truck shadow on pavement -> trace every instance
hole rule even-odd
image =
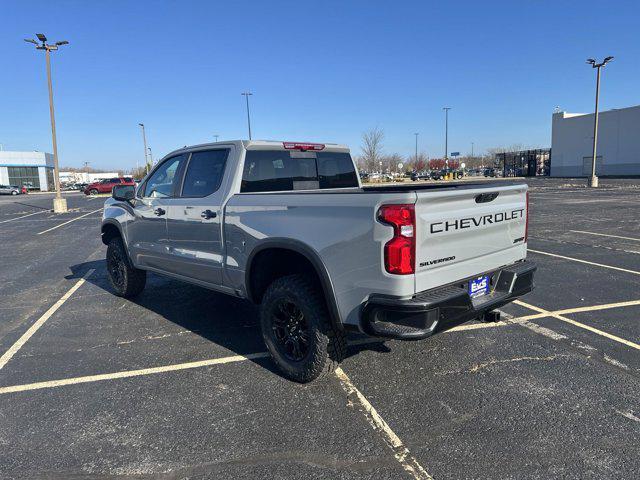
[[[262,336],[259,321],[259,308],[251,302],[151,273],[148,273],[145,290],[135,298],[126,300],[228,350],[240,355],[266,351]],[[113,294],[107,275],[105,260],[94,260],[71,266],[71,273],[65,279],[80,279],[91,269],[95,270],[85,281]],[[348,337],[349,346],[346,357],[355,355],[364,350],[388,353],[392,350],[384,344],[382,339],[372,339],[363,343],[365,336],[350,333]],[[281,376],[279,371],[269,358],[250,360],[277,375]],[[141,315],[147,317],[144,321],[149,322],[148,313]]]

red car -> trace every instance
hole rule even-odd
[[[90,183],[84,190],[85,195],[96,195],[102,193],[106,193],[110,194],[114,186],[119,185],[128,185],[135,186],[135,183],[131,177],[120,177],[118,178],[110,178],[101,180],[101,181]]]

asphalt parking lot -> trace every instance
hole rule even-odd
[[[51,195],[0,197],[0,472],[2,478],[265,478],[400,478],[636,478],[640,466],[640,182],[602,179],[598,191],[585,189],[581,181],[531,180],[530,258],[538,263],[537,290],[504,309],[503,321],[492,324],[471,322],[421,342],[373,341],[353,337],[348,356],[335,378],[306,385],[295,384],[279,376],[264,352],[255,307],[242,301],[151,274],[143,295],[132,301],[113,296],[107,281],[100,233],[101,197],[67,194],[70,212],[61,216],[50,213]]]

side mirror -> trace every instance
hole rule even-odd
[[[134,199],[135,195],[135,187],[131,185],[115,185],[112,190],[112,198],[119,201],[129,201]]]

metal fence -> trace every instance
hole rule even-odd
[[[537,149],[533,150],[527,150],[515,152],[506,152],[496,154],[496,164],[503,167],[503,177],[510,177],[523,176],[527,177],[538,176],[549,176],[550,172],[551,154],[551,149]]]

